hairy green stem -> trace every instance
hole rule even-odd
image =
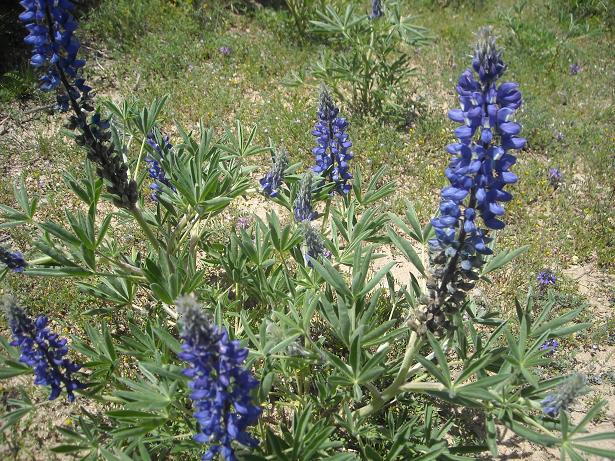
[[[442,383],[428,382],[409,382],[411,383],[406,383],[400,386],[386,399],[376,400],[369,404],[355,411],[353,415],[361,417],[366,417],[379,410],[388,402],[398,395],[405,392],[422,393],[441,391],[447,390],[446,388]]]
[[[353,412],[360,417],[365,417],[381,409],[387,402],[391,400],[400,393],[407,391],[404,389],[414,390],[414,388],[421,389],[427,385],[432,383],[408,383],[406,382],[412,361],[419,349],[422,342],[419,338],[416,332],[413,331],[410,336],[400,368],[395,379],[379,396],[374,398],[371,403]],[[407,385],[411,385],[410,389]]]
[[[155,250],[159,250],[160,246],[159,243],[150,226],[145,220],[141,211],[136,205],[129,210],[138,223]]]
[[[328,222],[330,211],[331,206],[332,196],[329,196],[326,201],[325,210],[323,215],[323,219],[321,228],[321,232],[324,235],[325,228]]]
[[[140,165],[142,161],[144,152],[144,148],[147,137],[144,137],[141,145],[139,154],[135,168],[133,176],[133,180],[136,182],[138,178],[138,174]]]

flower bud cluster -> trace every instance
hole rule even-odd
[[[318,217],[318,213],[313,210],[312,199],[312,186],[313,180],[311,171],[303,175],[300,182],[298,192],[294,204],[294,216],[296,221],[300,223],[313,221]]]
[[[288,152],[283,148],[281,147],[276,149],[274,154],[272,157],[272,169],[266,174],[264,178],[260,179],[260,184],[264,193],[270,197],[276,197],[278,194],[278,190],[283,181],[285,171],[289,165]]]
[[[12,252],[0,246],[0,263],[4,264],[7,268],[16,273],[21,273],[25,268],[28,265],[20,251],[16,251]]]

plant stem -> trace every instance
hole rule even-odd
[[[326,201],[325,210],[323,215],[323,219],[321,228],[321,232],[324,236],[325,226],[327,225],[329,218],[332,196],[329,196]]]
[[[406,379],[411,366],[412,360],[418,351],[422,342],[419,338],[416,332],[412,331],[406,349],[403,360],[397,375],[393,382],[382,392],[380,396],[373,399],[371,403],[355,411],[354,414],[361,417],[365,417],[379,410],[388,402],[401,392],[412,391],[422,391],[432,390],[433,384],[439,383],[407,383]]]
[[[389,395],[406,382],[408,372],[410,368],[412,360],[416,354],[421,343],[416,332],[412,331],[409,339],[401,366],[395,379],[391,385],[384,390],[382,397],[386,400],[387,396]]]
[[[390,396],[390,398],[379,401],[375,401],[355,411],[353,415],[361,417],[366,417],[377,411],[383,407],[383,402],[385,403],[393,399],[397,395],[406,392],[423,393],[446,390],[445,386],[441,383],[429,382],[413,382],[409,383],[406,383],[397,388],[394,394]]]
[[[141,145],[139,154],[135,168],[133,176],[133,180],[136,182],[138,178],[138,174],[140,163],[142,162],[144,151],[144,146],[146,141],[146,137],[144,137]]]
[[[160,246],[158,241],[151,228],[144,218],[139,208],[136,205],[129,210],[138,223],[155,250],[159,250]]]

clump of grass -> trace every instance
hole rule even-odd
[[[31,97],[34,93],[36,86],[36,78],[30,66],[25,66],[17,70],[7,72],[0,77],[0,103],[8,103],[15,100],[22,100]]]

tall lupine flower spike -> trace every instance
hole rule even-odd
[[[585,376],[581,374],[575,374],[569,378],[559,386],[556,392],[548,394],[542,401],[541,404],[543,412],[548,416],[554,418],[558,416],[563,411],[567,411],[577,398],[584,394],[585,388],[587,381]]]
[[[278,190],[283,181],[285,171],[289,165],[288,153],[283,147],[277,148],[272,156],[272,169],[266,174],[264,178],[260,179],[260,184],[264,193],[270,197],[276,197],[278,194]]]
[[[297,222],[308,222],[318,218],[318,213],[313,210],[312,201],[312,183],[313,181],[311,172],[304,174],[301,179],[297,196],[294,202],[294,217]]]
[[[261,411],[259,407],[253,403],[251,392],[258,386],[258,382],[248,370],[244,369],[243,364],[248,354],[248,350],[240,346],[239,341],[229,339],[227,330],[211,323],[194,296],[186,295],[176,301],[183,344],[179,358],[191,364],[184,371],[185,375],[191,378],[189,385],[192,391],[190,395],[195,409],[194,415],[198,423],[199,433],[193,438],[196,442],[209,445],[207,451],[202,455],[202,460],[212,460],[218,453],[227,461],[232,461],[236,459],[232,445],[233,441],[249,447],[255,447],[258,443],[247,431],[249,426],[256,424]]]
[[[84,60],[76,59],[81,43],[72,35],[78,26],[72,14],[74,6],[69,0],[24,0],[19,3],[24,7],[25,11],[19,15],[19,19],[26,23],[29,34],[24,41],[33,47],[33,54],[31,60],[32,67],[41,68],[45,71],[40,79],[42,91],[51,91],[57,88],[66,78],[72,80],[71,96],[76,100],[87,100],[91,89],[80,76],[81,69],[85,64]],[[68,110],[69,96],[59,93],[58,98],[58,105],[62,111]]]
[[[56,399],[64,388],[67,393],[67,398],[71,403],[75,398],[74,391],[86,387],[71,375],[79,370],[81,366],[66,358],[68,351],[67,340],[59,337],[48,328],[48,317],[40,316],[33,321],[11,296],[4,296],[1,300],[1,306],[13,335],[13,340],[9,345],[19,347],[21,352],[20,361],[28,365],[34,370],[35,378],[34,384],[51,387],[50,400]]]
[[[372,0],[371,11],[368,17],[371,20],[377,19],[383,15],[382,8],[382,4],[381,0]]]
[[[323,86],[321,90],[317,122],[312,133],[317,139],[317,147],[312,149],[316,163],[312,170],[320,174],[336,184],[336,192],[343,194],[349,193],[353,186],[347,182],[353,178],[349,171],[349,161],[353,158],[353,154],[350,150],[352,144],[346,131],[349,125],[346,119],[338,116],[339,110],[335,105],[327,88]]]
[[[12,252],[0,246],[0,263],[4,264],[7,268],[16,273],[22,273],[27,265],[27,263],[19,251]]]
[[[454,131],[459,141],[447,146],[447,151],[452,156],[445,173],[451,185],[442,189],[439,216],[431,221],[437,238],[430,240],[430,258],[434,268],[428,284],[429,300],[423,310],[417,313],[415,328],[442,332],[447,326],[447,315],[458,311],[465,297],[465,292],[473,287],[485,255],[491,254],[488,234],[491,229],[502,229],[505,223],[499,219],[505,213],[501,203],[512,200],[512,195],[504,190],[505,185],[517,182],[517,177],[509,170],[516,163],[515,151],[524,147],[526,140],[517,136],[522,128],[519,124],[512,121],[513,113],[521,106],[521,94],[516,83],[508,82],[496,84],[506,68],[491,29],[485,27],[479,31],[472,66],[478,77],[478,81],[470,68],[461,73],[457,87],[461,108],[449,111],[449,117],[462,125]]]
[[[46,92],[63,87],[57,98],[61,110],[72,109],[74,113],[70,123],[71,129],[78,128],[81,134],[75,138],[79,144],[87,147],[89,159],[97,164],[97,174],[107,182],[108,191],[115,196],[114,203],[119,207],[131,210],[135,208],[138,197],[136,182],[128,179],[128,169],[121,156],[116,153],[113,144],[109,142],[111,138],[108,121],[102,120],[98,113],[94,114],[89,123],[87,114],[92,111],[90,89],[80,72],[86,61],[77,59],[80,44],[73,35],[78,26],[72,14],[74,6],[69,0],[21,0],[21,4],[25,10],[20,16],[29,32],[24,41],[34,47],[31,63],[35,68],[44,68],[44,74],[41,78],[41,89]]]
[[[175,191],[176,190],[167,177],[158,159],[148,153],[145,159],[149,166],[148,172],[150,177],[156,181],[149,187],[152,191],[151,198],[155,201],[159,201],[159,196],[162,190],[161,184]],[[146,142],[158,156],[161,160],[165,157],[165,153],[170,151],[173,147],[169,140],[169,137],[165,135],[162,138],[163,146],[159,144],[155,133],[152,132],[147,134]]]

